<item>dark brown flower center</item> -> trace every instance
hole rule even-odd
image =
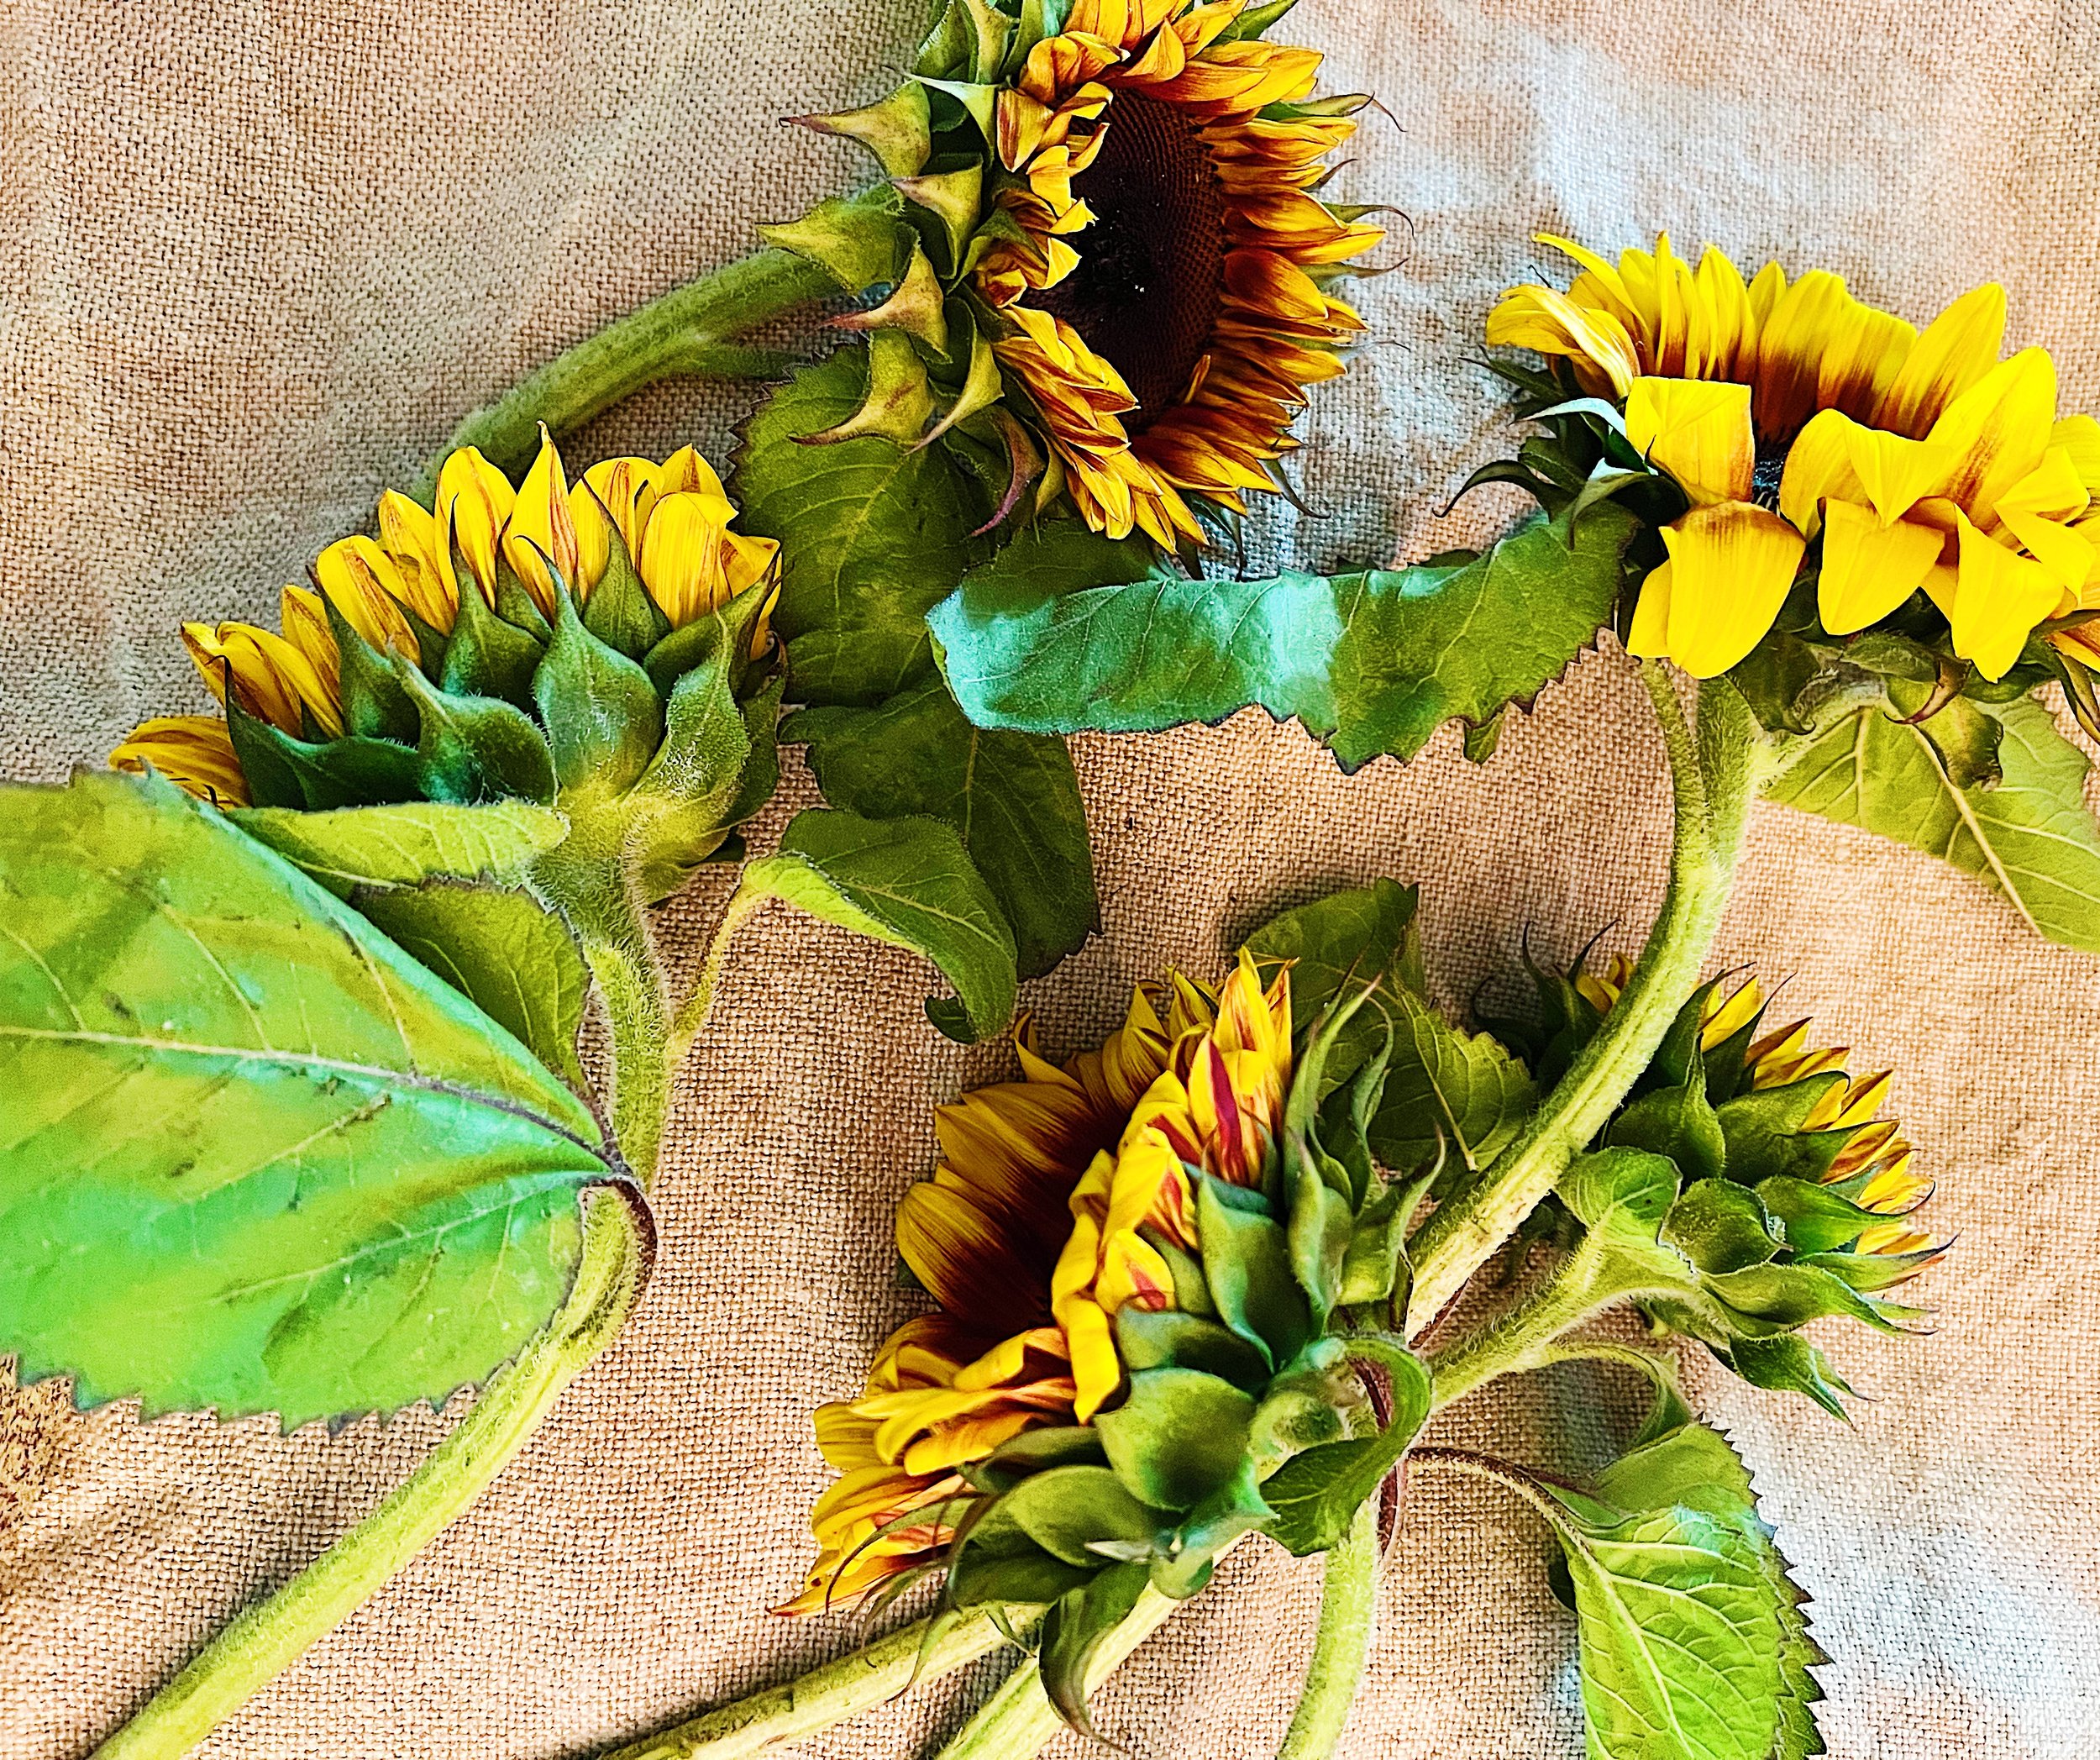
[[[1118,93],[1105,113],[1109,126],[1099,157],[1074,183],[1074,195],[1088,202],[1096,218],[1072,240],[1081,260],[1067,277],[1037,297],[1039,305],[1072,325],[1089,344],[1121,372],[1140,407],[1124,419],[1134,433],[1180,398],[1209,343],[1219,309],[1226,250],[1225,195],[1199,129],[1171,104],[1135,92]]]

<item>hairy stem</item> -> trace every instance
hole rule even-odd
[[[848,1655],[779,1686],[769,1688],[606,1755],[605,1760],[740,1760],[784,1747],[895,1698],[914,1684],[941,1679],[995,1652],[1008,1642],[989,1610],[978,1610],[957,1622],[922,1649],[928,1624],[923,1619]],[[1024,1634],[1038,1610],[1007,1608],[1009,1628]]]
[[[785,370],[786,358],[774,352],[734,345],[734,339],[798,307],[839,292],[838,284],[827,271],[808,259],[768,248],[701,276],[617,320],[543,365],[495,401],[461,421],[446,449],[473,445],[513,477],[528,466],[537,450],[538,425],[543,422],[557,434],[569,431],[648,386],[672,376],[774,377]],[[434,461],[417,485],[417,497],[427,501],[436,482]]]
[[[625,859],[627,822],[617,811],[581,801],[569,804],[571,827],[568,838],[536,862],[530,879],[541,901],[557,908],[576,938],[601,994],[610,1031],[612,1060],[612,1132],[621,1157],[645,1186],[653,1179],[659,1158],[674,1072],[685,1048],[674,1042],[666,983],[648,922],[647,910]]]
[[[1740,694],[1723,679],[1701,686],[1697,732],[1686,723],[1670,675],[1656,662],[1642,662],[1641,673],[1663,733],[1675,797],[1672,871],[1667,897],[1625,992],[1516,1141],[1483,1174],[1473,1190],[1443,1207],[1425,1224],[1414,1248],[1416,1274],[1410,1304],[1408,1331],[1417,1337],[1483,1264],[1505,1243],[1612,1115],[1646,1066],[1677,1011],[1693,992],[1726,904],[1749,808],[1759,784],[1765,743]]]
[[[1023,1660],[937,1757],[937,1760],[1030,1760],[1067,1726],[1042,1689],[1037,1659],[1032,1654]],[[1089,1694],[1184,1604],[1147,1586],[1132,1610],[1104,1640],[1086,1671],[1086,1687]]]
[[[1440,1410],[1503,1374],[1525,1372],[1558,1359],[1557,1340],[1609,1306],[1630,1297],[1629,1290],[1609,1278],[1609,1249],[1594,1235],[1589,1235],[1537,1288],[1508,1312],[1433,1359],[1432,1410]]]
[[[1375,1500],[1368,1499],[1357,1509],[1348,1533],[1326,1557],[1319,1621],[1305,1684],[1276,1760],[1326,1760],[1335,1752],[1347,1727],[1375,1631],[1380,1561],[1376,1530]]]
[[[645,1214],[617,1193],[602,1193],[590,1206],[575,1285],[549,1327],[492,1379],[465,1417],[398,1489],[281,1589],[237,1618],[97,1752],[97,1760],[172,1760],[190,1750],[370,1598],[469,1506],[527,1442],[565,1386],[615,1337],[647,1272]]]

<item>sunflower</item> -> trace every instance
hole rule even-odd
[[[895,1236],[901,1257],[938,1311],[906,1323],[882,1347],[860,1399],[821,1407],[815,1418],[819,1448],[838,1477],[815,1506],[811,1524],[821,1553],[801,1594],[777,1610],[801,1615],[860,1595],[940,1558],[977,1492],[963,1470],[1033,1426],[1084,1425],[1115,1400],[1124,1379],[1111,1322],[1121,1308],[1168,1311],[1198,1245],[1192,1179],[1205,1173],[1241,1188],[1257,1186],[1269,1164],[1291,1076],[1291,1017],[1287,970],[1265,988],[1247,956],[1215,995],[1177,974],[1134,992],[1123,1024],[1102,1047],[1054,1066],[1038,1053],[1026,1022],[1016,1032],[1023,1079],[976,1090],[936,1113],[942,1161],[900,1205]]]
[[[1700,1049],[1739,1094],[1766,1094],[1815,1082],[1802,1093],[1807,1106],[1790,1125],[1793,1135],[1842,1140],[1817,1174],[1819,1183],[1856,1210],[1856,1229],[1842,1245],[1846,1254],[1880,1261],[1865,1280],[1882,1290],[1914,1276],[1944,1254],[1949,1243],[1908,1220],[1931,1196],[1934,1184],[1916,1167],[1915,1154],[1896,1120],[1880,1118],[1893,1073],[1886,1069],[1858,1079],[1845,1073],[1848,1048],[1812,1045],[1808,1018],[1761,1032],[1768,999],[1754,977],[1725,996],[1710,987],[1701,1005]],[[1615,954],[1596,973],[1581,969],[1573,975],[1574,988],[1600,1016],[1613,1007],[1631,975],[1631,963]]]
[[[1819,619],[1829,635],[1846,636],[1882,623],[1921,591],[1947,625],[1953,654],[1994,680],[2013,666],[2035,627],[2099,601],[2100,424],[2084,414],[2058,419],[2056,369],[2045,350],[2030,347],[2000,361],[2007,313],[2003,289],[1988,284],[1958,298],[1921,333],[1903,319],[1857,301],[1836,275],[1816,270],[1792,281],[1775,262],[1747,281],[1728,257],[1709,246],[1696,266],[1674,255],[1665,234],[1652,254],[1629,249],[1614,264],[1569,240],[1543,238],[1582,265],[1566,292],[1536,284],[1510,289],[1488,318],[1486,339],[1564,360],[1581,391],[1618,405],[1629,444],[1682,489],[1690,507],[1663,532],[1668,557],[1643,584],[1628,644],[1635,654],[1667,657],[1700,678],[1724,673],[1747,657],[1775,623],[1813,544]]]
[[[916,243],[894,295],[875,311],[841,320],[853,328],[908,329],[937,359],[955,356],[970,367],[937,435],[983,411],[1003,386],[1046,454],[1040,505],[1063,486],[1091,527],[1118,539],[1140,529],[1165,548],[1205,540],[1191,502],[1243,513],[1247,493],[1278,489],[1278,461],[1296,444],[1288,432],[1310,387],[1343,371],[1340,353],[1364,328],[1355,310],[1331,290],[1383,233],[1362,221],[1367,208],[1326,204],[1316,195],[1366,97],[1312,97],[1319,54],[1257,39],[1283,8],[1232,0],[1074,0],[1008,13],[986,4],[953,30],[953,8],[921,55],[916,85],[867,110],[802,120],[860,139],[879,153],[899,190],[953,229],[945,275]],[[916,388],[871,389],[869,401],[925,418],[923,371]],[[791,228],[775,240],[798,249]]]
[[[160,717],[143,722],[111,755],[118,770],[153,769],[196,796],[227,806],[248,806],[255,796],[230,722],[235,714],[304,747],[324,746],[347,735],[413,733],[372,726],[344,694],[344,645],[386,665],[407,666],[446,691],[462,684],[453,639],[466,614],[496,633],[475,644],[522,654],[527,678],[558,618],[562,591],[590,621],[592,596],[616,570],[622,581],[639,577],[624,642],[638,659],[654,643],[769,580],[777,544],[731,530],[735,512],[713,470],[689,446],[660,462],[621,457],[594,465],[572,488],[556,447],[543,432],[540,454],[518,490],[472,447],[452,453],[439,473],[433,511],[390,490],[377,505],[377,536],[346,537],[322,550],[312,567],[312,586],[282,589],[278,632],[239,622],[185,624],[181,639],[206,684],[230,715]],[[753,639],[765,642],[762,608]]]

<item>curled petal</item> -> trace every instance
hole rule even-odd
[[[1717,676],[1743,659],[1771,628],[1792,583],[1806,544],[1800,533],[1782,518],[1754,504],[1737,502],[1694,509],[1663,531],[1670,560],[1668,653],[1674,663],[1697,678]]]

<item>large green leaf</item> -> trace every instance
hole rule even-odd
[[[974,722],[1042,733],[1155,731],[1191,721],[1214,723],[1252,704],[1302,722],[1349,767],[1382,754],[1411,757],[1442,723],[1458,717],[1478,724],[1557,677],[1609,617],[1621,583],[1620,554],[1636,527],[1631,514],[1608,502],[1585,512],[1569,545],[1565,523],[1532,523],[1472,560],[1329,577],[1294,572],[1257,581],[1183,579],[1162,564],[1121,584],[1071,586],[1102,566],[1100,543],[1068,523],[1019,536],[928,616],[958,701]]]
[[[608,1175],[591,1113],[515,1038],[326,891],[222,818],[157,780],[84,774],[66,788],[9,788],[0,812],[0,1349],[18,1351],[25,1378],[71,1372],[82,1405],[135,1393],[149,1411],[214,1406],[224,1416],[276,1410],[287,1423],[442,1397],[514,1354],[562,1299],[577,1260],[579,1187]]]
[[[1070,756],[1059,738],[973,728],[938,677],[906,690],[874,709],[837,707],[804,711],[784,724],[783,738],[809,742],[811,766],[829,803],[874,819],[924,814],[953,825],[1014,932],[1020,975],[1038,976],[1078,948],[1100,922],[1085,815]]]
[[[712,959],[718,961],[730,933],[745,915],[767,898],[778,898],[828,922],[931,959],[955,988],[959,1006],[929,1000],[928,1013],[944,1030],[963,1038],[980,1037],[999,1028],[1011,1015],[1016,989],[1013,935],[952,826],[922,817],[879,821],[837,809],[801,812],[787,826],[775,855],[749,863],[728,908]]]
[[[773,626],[787,644],[793,699],[809,704],[874,704],[885,699],[929,669],[931,653],[923,617],[987,548],[969,534],[984,517],[980,495],[942,446],[909,449],[874,436],[810,446],[805,438],[833,428],[858,410],[866,391],[867,349],[854,344],[798,372],[752,418],[736,458],[733,484],[743,530],[781,542],[782,581]]]
[[[1941,858],[2003,894],[2040,934],[2082,950],[2100,953],[2100,831],[2084,801],[2088,765],[2082,754],[2058,733],[2045,707],[2024,696],[2005,704],[1977,706],[2001,726],[1998,756],[2003,778],[1995,787],[1956,787],[1942,751],[1924,729],[1869,709],[1801,743],[1767,791],[1767,796],[1843,823],[1856,825]]]
[[[1541,1505],[1553,1521],[1568,1565],[1580,1627],[1582,1679],[1590,1753],[1599,1760],[1797,1760],[1824,1752],[1811,1708],[1821,1694],[1808,1669],[1824,1658],[1809,1632],[1802,1601],[1768,1529],[1758,1516],[1747,1474],[1725,1441],[1710,1429],[1690,1422],[1627,1454],[1599,1477],[1599,1500],[1551,1490]]]

